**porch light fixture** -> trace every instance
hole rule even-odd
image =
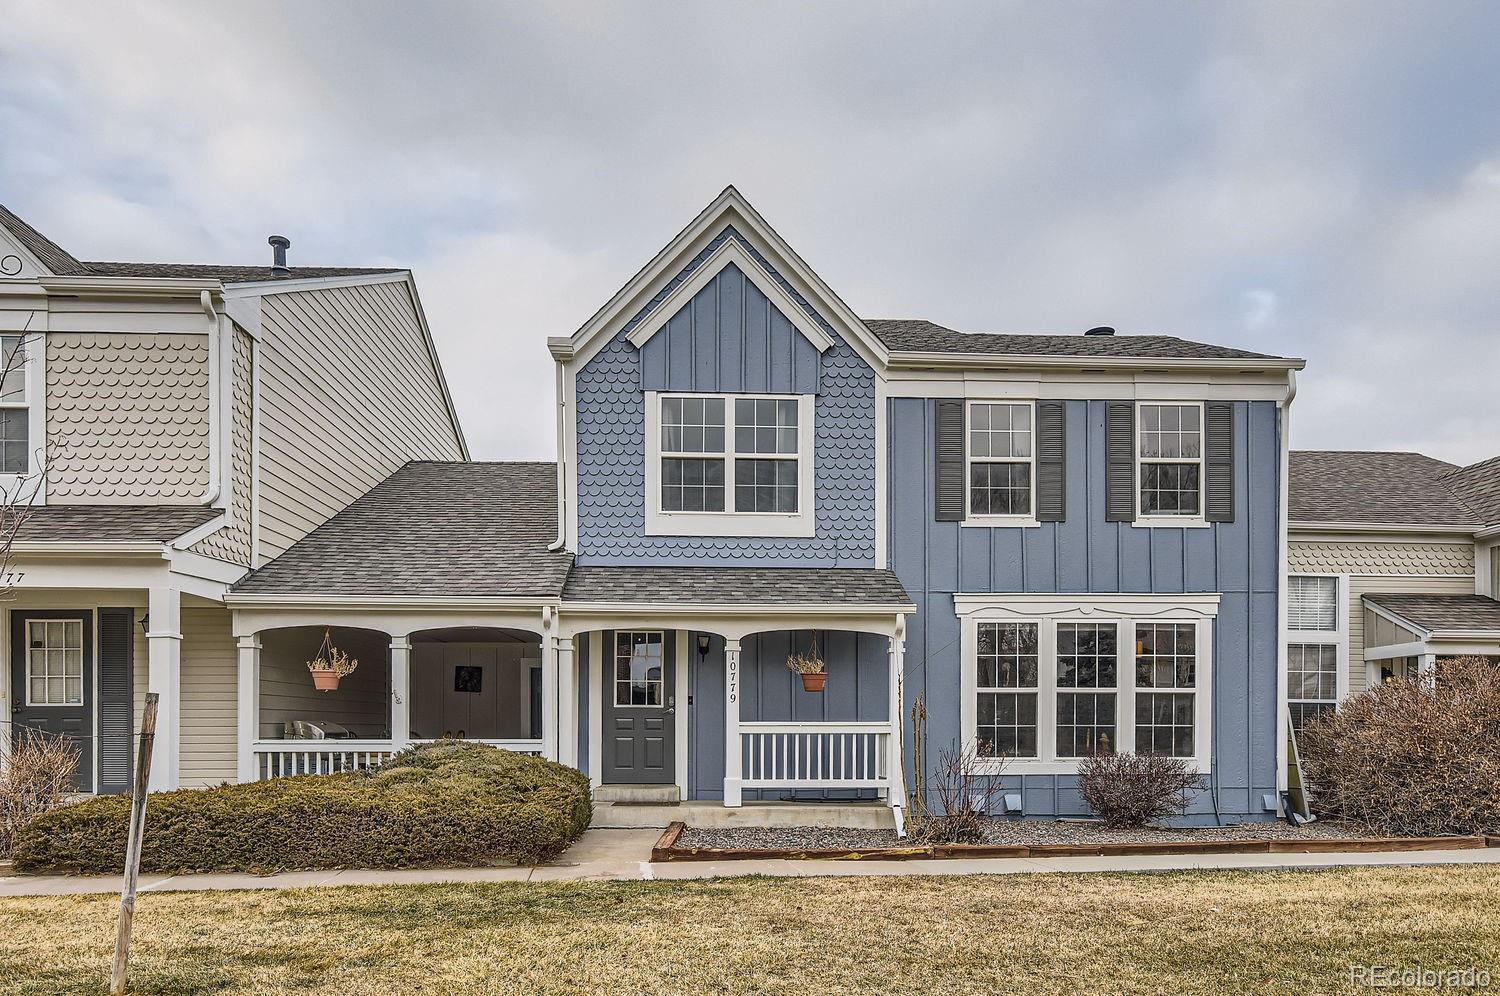
[[[144,634],[149,632],[149,614],[143,614],[139,621],[139,625],[143,633]]]
[[[705,659],[710,649],[711,643],[711,639],[709,635],[700,633],[697,637],[697,648],[700,659]]]

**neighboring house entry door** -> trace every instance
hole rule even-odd
[[[15,612],[11,612],[12,684],[12,719],[14,736],[20,736],[25,729],[34,729],[66,737],[80,753],[73,784],[81,791],[93,791],[93,665],[91,614],[80,611]]]
[[[675,782],[675,641],[664,631],[620,631],[606,634],[603,716],[604,759],[602,782],[616,784],[669,784]]]

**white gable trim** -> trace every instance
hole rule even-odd
[[[761,290],[800,333],[822,353],[833,346],[834,342],[783,287],[771,278],[734,238],[728,238],[693,273],[689,279],[680,284],[627,336],[627,340],[639,350],[703,289],[731,264],[736,265],[756,287]]]
[[[756,250],[764,253],[772,266],[821,314],[877,372],[884,369],[889,351],[844,302],[813,272],[734,188],[729,186],[571,337],[550,345],[556,357],[565,358],[575,370],[605,346],[617,329],[647,305],[659,290],[727,227],[734,227]]]
[[[13,234],[4,225],[0,225],[0,280],[30,280],[53,275],[51,270]]]

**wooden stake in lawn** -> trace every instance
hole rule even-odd
[[[148,779],[157,720],[158,693],[147,692],[142,718],[124,872],[124,879],[110,987],[111,996],[118,996],[125,992],[131,933],[133,925],[146,804]]]

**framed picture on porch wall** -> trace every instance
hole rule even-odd
[[[483,668],[479,666],[463,665],[456,665],[454,671],[454,691],[461,693],[473,693],[477,694],[482,692]]]

